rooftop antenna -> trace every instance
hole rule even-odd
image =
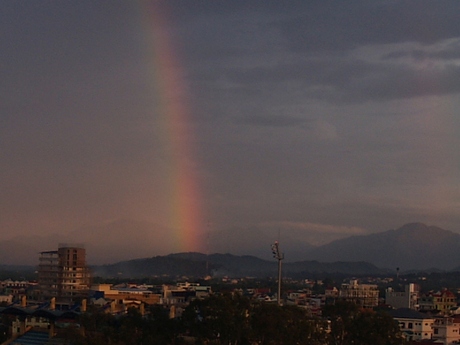
[[[278,306],[281,306],[281,281],[282,273],[281,275],[282,269],[282,261],[284,258],[284,254],[280,252],[279,243],[279,241],[275,241],[275,243],[271,245],[273,256],[274,258],[278,260],[278,285],[277,298],[277,302]]]

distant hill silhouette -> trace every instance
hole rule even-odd
[[[394,269],[398,267],[402,270],[435,268],[449,270],[459,266],[460,260],[460,235],[434,226],[430,226],[420,223],[409,223],[398,229],[364,236],[353,236],[345,239],[337,240],[309,251],[307,255],[308,259],[328,262],[339,261],[366,261],[382,268]]]
[[[95,276],[106,277],[132,278],[157,276],[184,277],[203,277],[209,275],[216,277],[222,276],[237,277],[249,276],[254,277],[275,277],[277,273],[277,260],[269,261],[252,256],[237,256],[229,254],[217,254],[207,255],[199,253],[180,253],[163,256],[125,261],[109,265],[95,266],[93,270]],[[363,262],[346,262],[322,263],[315,261],[302,261],[304,262],[283,263],[283,275],[291,277],[306,277],[310,274],[325,273],[338,273],[355,275],[372,274],[379,274],[384,272],[371,264]]]
[[[354,236],[334,241],[324,245],[315,247],[305,241],[298,240],[296,236],[284,236],[280,246],[287,259],[283,262],[284,269],[298,271],[304,269],[311,272],[314,270],[327,272],[337,270],[338,262],[368,262],[380,268],[394,270],[399,266],[401,271],[436,269],[451,270],[460,266],[460,235],[456,233],[420,223],[409,223],[398,229],[368,235]],[[187,275],[192,269],[206,268],[201,254],[184,253],[167,256],[175,247],[174,238],[168,235],[172,230],[153,223],[126,219],[119,219],[78,228],[66,234],[62,233],[30,236],[17,236],[0,242],[0,264],[21,265],[38,265],[39,251],[56,250],[59,243],[83,243],[87,250],[88,263],[94,265],[107,264],[105,270],[112,275],[115,268],[112,263],[121,261],[125,262],[149,260],[143,258],[160,258],[162,254],[168,258],[164,263],[176,268],[169,271]],[[262,228],[241,229],[233,228],[226,232],[216,232],[209,235],[210,252],[231,253],[240,257],[229,260],[227,256],[210,256],[208,263],[215,274],[240,273],[247,275],[276,271],[276,262],[271,257],[270,247],[273,242],[271,236],[265,236]],[[195,265],[188,270],[183,270],[179,267],[188,267],[180,262],[186,258]],[[145,271],[141,268],[136,268],[137,272],[144,274],[164,274],[158,271]],[[309,262],[298,266],[294,265],[293,261]],[[208,239],[200,238],[198,242],[205,243]],[[334,263],[334,267],[326,267],[327,263]],[[342,270],[350,272],[344,263]],[[161,267],[161,263],[157,262],[153,264]],[[127,268],[118,271],[128,271],[127,266],[123,266]],[[362,267],[363,272],[368,270]]]

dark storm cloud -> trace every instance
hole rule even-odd
[[[435,43],[460,36],[460,25],[454,17],[460,5],[453,1],[445,1],[440,5],[431,1],[377,2],[362,1],[350,3],[334,1],[304,1],[279,9],[272,3],[257,10],[257,6],[246,6],[241,3],[225,6],[225,10],[214,15],[211,20],[205,21],[182,14],[194,30],[184,31],[184,47],[190,58],[190,84],[197,88],[213,92],[216,88],[234,95],[237,101],[256,96],[265,97],[267,88],[278,97],[285,97],[290,89],[307,99],[342,102],[380,101],[456,93],[458,89],[456,65],[422,69],[414,63],[391,63],[391,59],[409,57],[415,62],[429,59],[433,62],[456,58],[460,52],[458,45],[453,43],[434,49],[430,49]],[[381,55],[370,60],[356,52],[363,46],[389,45]],[[426,48],[401,51],[396,45],[409,42],[421,44]],[[206,42],[205,49],[196,49],[202,40]]]

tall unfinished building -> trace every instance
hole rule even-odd
[[[350,280],[350,283],[343,283],[339,292],[339,298],[345,300],[355,303],[364,308],[372,308],[377,306],[378,304],[379,293],[378,286],[374,284],[358,284],[358,280]]]
[[[39,296],[43,302],[55,297],[57,303],[70,305],[86,297],[90,286],[90,272],[86,262],[86,249],[81,245],[76,245],[60,244],[57,251],[45,251],[40,253],[39,261],[38,276]]]

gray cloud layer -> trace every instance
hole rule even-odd
[[[4,238],[13,233],[23,234],[73,230],[80,226],[121,217],[136,218],[170,226],[173,162],[168,145],[179,138],[166,138],[159,97],[162,85],[155,83],[159,68],[152,54],[151,30],[162,30],[168,35],[181,69],[180,84],[187,90],[189,109],[188,127],[193,134],[194,157],[188,157],[187,167],[196,170],[204,225],[208,219],[216,229],[259,226],[259,230],[274,224],[314,242],[321,242],[319,229],[337,228],[326,236],[352,233],[347,228],[372,232],[394,228],[410,221],[422,221],[457,230],[459,197],[458,116],[460,81],[460,22],[456,19],[460,4],[456,1],[294,1],[287,3],[264,1],[197,2],[184,0],[163,2],[20,2],[5,2],[0,5],[0,76],[0,179],[0,226]],[[162,28],[153,25],[149,10],[161,11],[165,18]]]

